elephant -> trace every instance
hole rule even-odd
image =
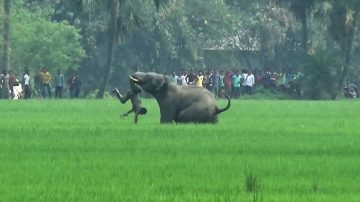
[[[136,72],[130,76],[130,80],[140,86],[144,91],[149,93],[157,100],[160,110],[161,117],[159,122],[163,123],[217,123],[218,120],[217,115],[229,109],[230,107],[230,99],[227,95],[228,102],[226,108],[218,108],[216,101],[212,93],[205,88],[193,86],[179,86],[171,82],[169,77],[165,75],[152,72]]]

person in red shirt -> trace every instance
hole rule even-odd
[[[16,80],[16,77],[14,73],[10,70],[9,71],[9,88],[11,92],[11,98],[14,98],[15,94],[14,96],[14,86],[17,86],[18,84]]]
[[[225,91],[227,95],[231,96],[232,94],[233,80],[232,78],[234,74],[233,73],[231,70],[228,70],[225,75]]]

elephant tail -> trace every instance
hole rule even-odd
[[[226,107],[221,109],[217,108],[216,109],[215,114],[219,114],[229,109],[230,107],[230,98],[227,94],[226,97],[228,101],[228,103]]]

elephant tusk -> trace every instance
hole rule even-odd
[[[131,75],[130,78],[130,79],[134,81],[135,82],[139,82],[139,80],[135,78],[134,79]]]

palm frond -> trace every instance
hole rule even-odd
[[[130,13],[124,16],[119,16],[118,21],[117,19],[118,27],[117,33],[118,37],[118,41],[121,42],[123,41],[130,36],[131,32],[132,33],[144,24],[144,20],[137,13],[129,12]]]
[[[352,9],[348,9],[345,16],[345,24],[347,28],[352,28],[354,23],[354,16],[356,12]]]

